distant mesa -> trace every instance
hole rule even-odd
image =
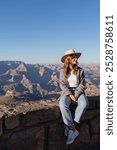
[[[43,75],[45,71],[44,67],[40,67],[39,70],[39,75],[42,76],[43,76]]]
[[[16,71],[22,72],[26,72],[27,70],[26,65],[23,63],[21,63],[16,69]]]
[[[23,73],[22,81],[21,79],[21,84],[27,89],[31,92],[29,93],[33,93],[33,88],[31,83],[29,79],[27,78],[26,77]]]
[[[14,69],[9,69],[8,72],[9,75],[14,76],[18,74],[16,70]]]

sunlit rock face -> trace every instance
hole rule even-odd
[[[36,65],[30,64],[25,64],[24,62],[18,61],[0,61],[0,95],[4,95],[9,91],[13,91],[13,95],[17,98],[20,99],[38,99],[55,97],[59,97],[61,93],[61,90],[59,86],[59,77],[61,65],[51,64],[34,64]],[[86,82],[87,89],[86,90],[86,95],[89,96],[96,96],[100,95],[100,68],[99,64],[91,64],[89,65],[85,64],[82,65],[78,65],[83,68],[85,72]]]

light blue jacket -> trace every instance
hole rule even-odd
[[[79,69],[77,75],[77,79],[78,85],[75,90],[75,96],[79,97],[79,96],[82,92],[83,94],[86,88],[85,76],[84,71],[83,69],[79,67]],[[69,86],[67,78],[66,79],[63,73],[63,68],[61,68],[60,73],[60,80],[59,80],[61,91],[62,89],[62,94],[68,95],[72,94],[69,88]]]

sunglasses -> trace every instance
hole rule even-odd
[[[73,59],[76,58],[77,60],[77,56],[75,55],[71,55],[72,60]]]

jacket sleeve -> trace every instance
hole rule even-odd
[[[80,82],[78,86],[75,91],[75,96],[78,97],[79,97],[80,94],[85,91],[86,87],[85,76],[83,69],[82,71],[81,69],[79,77],[80,78]]]
[[[61,68],[59,81],[60,87],[62,91],[65,95],[69,95],[72,94],[68,87],[68,84],[66,79],[63,74],[63,68],[62,70]]]

